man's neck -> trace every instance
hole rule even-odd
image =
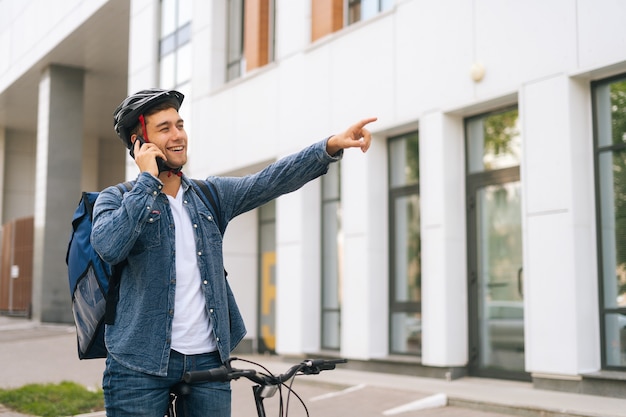
[[[162,192],[173,197],[176,197],[181,184],[181,179],[178,175],[172,174],[169,172],[162,172],[159,174],[159,178],[164,185]]]

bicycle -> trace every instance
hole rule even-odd
[[[181,383],[172,391],[169,410],[165,417],[177,417],[176,402],[178,397],[189,392],[189,385],[195,382],[218,381],[224,382],[246,378],[254,383],[252,389],[258,417],[266,417],[265,407],[263,401],[267,398],[272,398],[278,391],[280,396],[279,405],[279,417],[287,417],[288,413],[289,398],[292,393],[303,407],[308,417],[309,413],[304,400],[291,388],[297,375],[316,375],[323,371],[335,369],[337,364],[346,363],[348,359],[308,359],[290,367],[286,372],[278,375],[273,374],[261,364],[249,360],[233,357],[224,365],[210,370],[186,372]],[[242,369],[232,368],[231,363],[235,361],[240,361],[252,364],[266,372],[260,372],[256,369]],[[284,407],[282,388],[289,390],[285,407]]]

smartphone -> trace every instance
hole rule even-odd
[[[156,160],[159,172],[167,171],[170,169],[165,165],[165,161],[162,158],[158,157],[157,156]],[[140,148],[144,144],[146,143],[145,139],[141,136],[138,135],[136,140],[140,142]],[[134,142],[131,147],[129,152],[131,157],[135,160],[134,149]]]

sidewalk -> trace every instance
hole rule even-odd
[[[314,394],[322,398],[336,398],[332,410],[339,415],[358,415],[441,416],[484,417],[507,416],[556,417],[570,416],[587,417],[626,417],[626,399],[590,396],[534,389],[530,383],[477,378],[463,378],[452,381],[342,369],[340,365],[336,370],[311,377],[303,377],[296,382],[306,390],[310,388],[309,398]],[[30,383],[53,383],[68,380],[80,383],[88,387],[100,387],[104,360],[79,360],[76,354],[76,344],[74,327],[64,325],[41,325],[27,320],[0,316],[0,388],[18,387]],[[286,362],[277,357],[263,356],[252,356],[247,358],[263,364],[272,371],[279,373],[285,371],[294,361]],[[233,403],[241,388],[241,395],[246,397],[240,402],[251,403],[249,388],[239,381],[233,383]],[[440,403],[442,401],[449,406],[429,411],[419,411],[420,405]],[[17,414],[0,407],[0,417],[22,417]],[[321,413],[311,414],[330,417],[334,414],[323,408]],[[238,361],[234,367],[248,367]],[[103,412],[91,416],[104,416]],[[322,407],[316,403],[312,406]]]

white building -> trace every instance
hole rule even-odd
[[[323,178],[231,222],[225,240],[226,266],[250,333],[240,348],[289,355],[327,355],[347,357],[354,365],[436,377],[484,376],[532,381],[535,387],[626,397],[626,226],[624,222],[626,129],[626,2],[610,0],[360,0],[246,0],[188,0],[0,0],[0,190],[2,223],[31,214],[35,217],[32,314],[38,320],[71,322],[64,259],[70,219],[82,189],[95,190],[136,175],[136,168],[112,130],[112,111],[127,93],[153,86],[178,89],[186,95],[182,111],[190,138],[190,161],[185,170],[191,177],[246,174],[371,115],[374,144],[365,156],[353,150]]]

